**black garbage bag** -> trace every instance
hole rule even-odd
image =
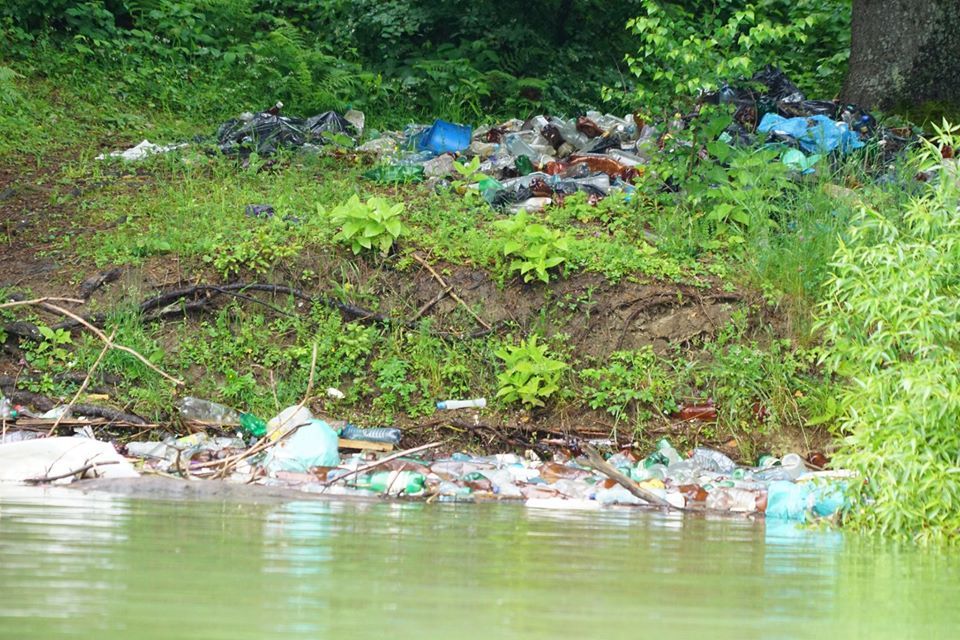
[[[233,119],[226,122],[219,127],[216,137],[221,151],[227,155],[236,154],[246,155],[254,151],[264,156],[273,154],[279,146],[300,147],[308,141],[308,133],[304,130],[302,121],[264,112],[256,114],[250,120]]]
[[[245,156],[254,151],[261,156],[272,155],[279,147],[298,148],[308,143],[323,144],[323,133],[337,133],[355,136],[356,131],[351,123],[335,112],[329,111],[306,119],[292,118],[268,112],[258,113],[248,118],[232,119],[222,124],[218,129],[216,136],[219,148],[224,154]]]
[[[780,114],[786,117],[810,117],[816,115],[823,115],[836,120],[839,106],[836,102],[823,100],[804,100],[798,103],[781,102],[777,103],[778,110]]]
[[[334,111],[328,111],[308,118],[305,123],[306,129],[315,136],[325,132],[354,134],[355,130],[352,124]]]
[[[751,79],[752,82],[762,84],[768,90],[764,93],[776,102],[797,103],[801,103],[806,99],[805,95],[789,79],[780,69],[768,64],[764,69],[756,73]]]

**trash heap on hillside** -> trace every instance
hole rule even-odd
[[[561,201],[568,195],[582,191],[592,202],[614,192],[630,193],[637,178],[645,173],[647,164],[664,151],[666,143],[700,114],[678,115],[667,122],[650,123],[633,114],[619,116],[592,111],[570,118],[540,115],[523,120],[516,119],[477,128],[438,120],[431,125],[408,125],[403,131],[379,132],[366,130],[364,113],[350,109],[343,116],[331,111],[303,119],[281,115],[282,102],[261,113],[245,113],[220,125],[214,140],[219,153],[247,158],[252,153],[268,157],[281,148],[321,151],[327,146],[375,157],[377,164],[365,177],[382,182],[448,181],[452,178],[474,179],[473,185],[494,208],[533,211]],[[811,173],[819,160],[831,154],[845,154],[863,147],[866,140],[875,139],[886,154],[900,148],[907,140],[877,126],[872,116],[853,105],[824,100],[810,100],[780,71],[769,66],[749,80],[703,95],[701,102],[733,105],[733,123],[719,136],[722,141],[738,146],[765,145],[781,150],[780,160],[800,174]],[[146,154],[166,152],[180,146],[161,147],[144,141],[137,148],[110,155],[140,159]],[[475,159],[468,172],[462,168]]]

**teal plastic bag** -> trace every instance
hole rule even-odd
[[[294,433],[283,439],[271,448],[265,465],[270,472],[284,471],[293,472],[306,472],[315,467],[334,467],[339,464],[338,435],[325,421],[315,419],[299,427]]]
[[[769,484],[768,488],[766,518],[805,521],[810,515],[824,517],[832,515],[845,506],[844,485],[840,483],[824,483],[810,482],[796,483],[784,481],[776,481]]]

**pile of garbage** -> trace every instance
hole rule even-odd
[[[318,419],[303,404],[289,407],[267,422],[216,403],[186,397],[178,403],[180,415],[196,432],[181,437],[171,436],[162,441],[131,441],[120,447],[124,457],[111,444],[94,439],[88,426],[76,437],[43,437],[35,431],[17,430],[18,415],[8,410],[0,443],[0,480],[35,484],[66,483],[85,477],[132,478],[143,473],[288,487],[307,492],[335,495],[400,497],[444,502],[517,501],[532,507],[594,509],[616,506],[651,506],[698,512],[755,515],[794,520],[802,520],[832,516],[844,507],[844,492],[849,473],[821,470],[827,460],[811,457],[809,462],[796,453],[760,459],[758,466],[741,466],[719,451],[698,447],[684,457],[666,440],[661,440],[656,451],[640,459],[629,450],[613,453],[604,461],[589,443],[571,443],[557,448],[549,460],[534,453],[479,456],[461,453],[427,460],[413,454],[437,447],[437,443],[377,458],[400,444],[402,432],[394,428],[360,428],[348,423]],[[456,410],[485,406],[484,399],[438,402],[438,410]],[[581,446],[593,456],[582,457]]]
[[[438,120],[431,125],[409,125],[402,131],[387,132],[365,131],[365,115],[352,109],[342,116],[332,111],[303,119],[280,116],[281,102],[263,112],[243,114],[222,124],[215,134],[216,146],[220,153],[245,157],[254,152],[267,157],[282,148],[318,151],[329,144],[377,157],[378,165],[365,176],[383,182],[447,181],[456,176],[476,179],[473,185],[494,208],[533,211],[561,201],[568,195],[583,191],[592,202],[616,191],[630,193],[652,159],[664,150],[665,140],[688,125],[700,111],[659,124],[648,123],[632,113],[621,117],[592,110],[574,118],[538,115],[525,120],[516,119],[479,128]],[[779,70],[769,66],[745,82],[702,95],[702,103],[731,104],[735,109],[734,121],[720,138],[733,145],[767,144],[783,147],[782,162],[809,174],[818,160],[831,153],[844,154],[863,147],[867,139],[875,138],[891,152],[907,141],[879,128],[872,116],[855,106],[827,100],[810,100]],[[135,159],[175,149],[182,145],[162,147],[145,142],[132,149],[109,155]],[[454,161],[476,158],[478,163],[466,177],[455,169]]]

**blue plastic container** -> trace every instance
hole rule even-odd
[[[472,128],[468,125],[460,125],[437,119],[419,138],[417,145],[418,149],[431,151],[436,154],[459,152],[468,148],[471,142]]]

